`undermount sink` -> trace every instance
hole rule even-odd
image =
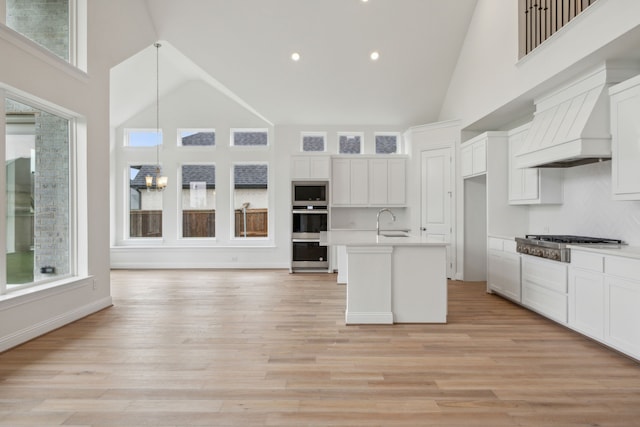
[[[408,231],[402,230],[389,230],[387,231],[382,231],[381,230],[380,235],[386,237],[409,237],[409,235]]]

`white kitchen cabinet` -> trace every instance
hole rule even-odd
[[[330,157],[326,155],[293,155],[291,158],[291,180],[330,180]]]
[[[390,206],[397,205],[401,206],[406,204],[406,163],[405,159],[369,159],[369,204],[375,206]]]
[[[609,91],[611,98],[612,167],[612,195],[614,200],[640,200],[640,150],[640,127],[637,122],[640,115],[640,76],[637,76],[611,87]]]
[[[520,151],[530,125],[530,123],[511,130],[508,135],[509,157],[509,204],[515,205],[518,204],[561,204],[563,201],[563,170],[559,168],[517,168],[515,158]]]
[[[377,157],[354,158],[336,157],[332,159],[332,205],[340,207],[363,207],[402,206],[406,205],[406,158],[392,158],[376,156]]]
[[[568,264],[566,263],[526,255],[522,255],[522,304],[527,307],[553,320],[566,325],[568,320],[568,297],[567,293],[568,283]]]
[[[465,142],[461,146],[461,169],[462,177],[465,178],[476,176],[486,173],[487,169],[487,141],[488,137],[486,133]]]
[[[521,302],[521,279],[520,256],[515,249],[515,241],[512,239],[506,239],[489,237],[488,242],[488,277],[487,284],[489,290],[503,296],[516,302]]]
[[[605,317],[604,307],[605,289],[603,270],[603,255],[573,251],[569,274],[569,286],[568,290],[569,302],[569,310],[568,323],[570,327],[593,338],[600,340],[604,339]]]
[[[604,342],[612,347],[630,355],[640,360],[640,279],[638,275],[640,271],[640,260],[620,257],[605,256],[605,327]]]

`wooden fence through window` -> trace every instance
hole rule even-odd
[[[265,209],[247,209],[246,216],[246,228],[247,230],[246,237],[268,237],[268,209],[264,208]],[[245,237],[244,228],[244,218],[242,210],[240,209],[235,210],[235,237]]]
[[[183,219],[182,223],[183,237],[215,237],[215,210],[183,210]]]
[[[162,237],[162,210],[132,210],[130,213],[130,237]]]

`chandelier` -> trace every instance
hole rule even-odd
[[[160,101],[159,80],[159,49],[162,45],[156,42],[153,47],[156,47],[156,135],[157,139],[156,150],[156,161],[155,176],[150,174],[145,176],[145,183],[148,191],[154,190],[159,191],[163,191],[166,187],[168,183],[168,177],[162,175],[159,159],[159,150],[162,140],[160,129],[160,109],[159,105]]]

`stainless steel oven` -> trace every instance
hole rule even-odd
[[[294,270],[307,269],[326,269],[329,267],[328,256],[328,247],[320,245],[320,240],[294,239],[292,241],[292,267]]]
[[[312,239],[319,240],[320,231],[327,231],[328,221],[328,211],[326,206],[294,206],[292,212],[292,239]]]
[[[296,181],[292,183],[292,206],[328,206],[328,182],[322,181]]]

